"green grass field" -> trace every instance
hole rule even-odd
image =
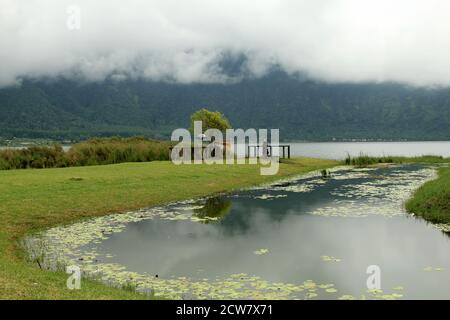
[[[444,167],[439,169],[439,174],[438,179],[428,182],[419,188],[412,197],[406,204],[406,208],[408,211],[418,215],[431,222],[436,223],[443,223],[450,224],[450,167]]]
[[[84,218],[162,204],[168,202],[233,190],[307,172],[337,165],[336,161],[302,158],[282,162],[278,176],[260,176],[258,165],[188,165],[176,166],[168,161],[140,163],[128,163],[113,165],[48,169],[37,169],[0,171],[0,299],[141,299],[146,297],[124,290],[110,288],[95,282],[83,280],[81,290],[70,291],[66,287],[67,275],[61,272],[42,271],[35,265],[26,262],[25,254],[18,243],[24,235],[46,229],[56,225],[72,223]]]

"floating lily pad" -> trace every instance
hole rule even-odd
[[[324,255],[322,256],[321,257],[322,261],[331,262],[340,262],[341,260],[342,259],[331,256]]]
[[[254,254],[259,255],[264,255],[270,252],[269,251],[268,249],[259,249],[255,251],[254,250]]]

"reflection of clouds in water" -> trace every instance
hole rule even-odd
[[[299,222],[291,223],[297,219],[288,216],[281,221],[275,221],[271,218],[269,210],[257,210],[247,216],[249,228],[245,233],[239,234],[224,238],[218,225],[208,225],[208,230],[215,229],[215,232],[199,232],[202,226],[183,221],[166,223],[164,234],[184,234],[188,232],[195,232],[197,236],[191,242],[181,239],[172,243],[165,241],[164,237],[159,238],[151,236],[159,229],[161,234],[162,225],[157,224],[150,229],[145,243],[164,246],[170,253],[171,259],[166,259],[163,265],[168,270],[167,274],[187,274],[190,265],[208,266],[205,277],[212,281],[217,281],[216,286],[223,286],[222,280],[211,279],[211,272],[216,275],[229,274],[233,272],[245,272],[262,276],[263,279],[255,277],[250,287],[258,290],[240,294],[244,281],[224,280],[235,289],[218,296],[231,298],[240,297],[248,298],[249,294],[257,297],[270,298],[283,298],[294,297],[303,298],[307,294],[311,299],[314,295],[308,293],[323,294],[331,285],[321,285],[312,283],[301,284],[307,279],[297,273],[298,257],[295,253],[296,242],[289,238]],[[266,255],[270,260],[277,256],[284,262],[275,268],[271,262],[266,260]],[[259,256],[254,254],[255,248],[267,247],[267,254]],[[139,242],[139,239],[128,238],[131,230],[127,230],[127,240],[133,243]],[[188,287],[200,279],[203,274],[199,274],[196,280],[190,278],[190,284],[184,284]],[[296,279],[295,283],[280,282],[288,276],[292,279]],[[204,288],[210,288],[211,284],[203,282],[199,285]],[[214,293],[208,292],[208,297],[215,297]],[[166,287],[163,292],[172,293]],[[130,262],[131,257],[122,257]],[[286,257],[294,257],[290,262]],[[140,252],[141,247],[134,250]],[[313,249],[311,255],[316,256]],[[287,246],[289,248],[278,249]],[[268,287],[273,289],[267,291]]]
[[[441,234],[434,232],[428,228],[424,228],[424,224],[421,220],[400,218],[384,219],[374,216],[364,219],[330,219],[326,217],[318,217],[304,216],[303,219],[293,219],[284,223],[283,234],[290,235],[284,241],[294,242],[296,246],[292,246],[293,255],[298,252],[298,259],[293,258],[292,263],[298,262],[298,274],[320,274],[321,281],[334,283],[341,293],[350,293],[358,295],[366,279],[365,268],[369,265],[375,264],[380,265],[383,271],[383,288],[386,294],[390,288],[402,284],[407,284],[408,295],[418,297],[430,297],[431,290],[442,281],[448,280],[448,274],[445,278],[425,279],[418,279],[422,271],[421,265],[428,260],[431,265],[433,260],[436,266],[449,265],[448,247],[449,243],[448,239],[443,240]],[[328,265],[317,262],[318,254],[327,255],[331,254],[342,259],[339,265]],[[449,297],[448,289],[439,288],[439,295]],[[296,233],[302,236],[295,237]]]
[[[103,242],[101,253],[108,252],[111,250],[122,253],[115,261],[126,265],[133,270],[148,271],[163,277],[169,276],[177,271],[178,266],[183,265],[187,262],[208,251],[215,250],[213,242],[201,240],[208,239],[219,239],[221,234],[220,229],[215,228],[211,225],[200,225],[195,223],[180,221],[165,221],[152,220],[130,225],[127,229],[125,233],[119,233],[113,236],[109,239]],[[144,268],[137,268],[142,265],[147,266]]]
[[[99,269],[104,281],[119,283],[134,281],[141,289],[151,288],[168,297],[179,298],[188,294],[194,298],[314,298],[336,298],[350,294],[358,299],[365,293],[366,267],[371,264],[379,264],[385,272],[383,281],[390,286],[404,285],[408,291],[412,291],[419,271],[429,265],[449,267],[448,246],[420,220],[397,218],[380,220],[379,215],[403,215],[402,199],[418,186],[434,174],[431,169],[415,170],[395,170],[392,176],[385,175],[381,178],[371,178],[372,170],[335,172],[330,180],[319,177],[298,180],[297,185],[313,186],[311,192],[289,194],[284,190],[281,198],[273,198],[272,189],[261,191],[255,190],[226,198],[233,199],[232,212],[224,219],[206,224],[196,222],[210,221],[198,218],[198,213],[205,209],[204,201],[184,201],[168,206],[141,210],[124,214],[98,218],[70,226],[52,229],[46,235],[51,241],[49,251],[55,253],[60,261],[81,264],[84,270],[93,274]],[[329,214],[345,212],[349,217],[367,216],[367,219],[328,219]],[[322,261],[324,256],[342,259],[338,264]],[[314,210],[299,203],[306,200],[315,205]],[[356,186],[343,180],[359,179]],[[304,283],[307,279],[319,281],[323,284]],[[263,255],[254,254],[262,248],[267,249]],[[264,196],[272,202],[254,198]],[[277,187],[293,187],[295,183]],[[247,273],[238,277],[228,275]],[[333,194],[327,198],[329,188]],[[446,296],[443,288],[440,293]]]

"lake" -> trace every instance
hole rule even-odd
[[[34,145],[30,145],[28,146],[0,146],[0,150],[10,149],[17,150],[25,149]],[[71,146],[69,145],[63,145],[62,148],[65,152],[66,151],[70,150]],[[44,147],[49,146],[51,145],[39,145],[39,147]]]
[[[450,237],[436,227],[406,213],[402,205],[415,189],[436,175],[432,168],[419,165],[395,165],[384,168],[332,170],[330,177],[324,178],[317,173],[218,197],[180,202],[161,207],[98,218],[69,226],[50,229],[44,237],[49,261],[62,261],[66,264],[78,264],[86,274],[112,285],[132,286],[138,290],[170,298],[199,299],[401,299],[450,299]],[[380,269],[381,290],[366,287],[370,265]]]
[[[427,141],[425,142],[317,142],[287,143],[291,145],[291,157],[299,156],[332,159],[344,159],[349,154],[352,156],[357,156],[361,153],[373,156],[411,156],[434,155],[450,157],[450,141]]]
[[[385,155],[394,156],[410,156],[433,155],[437,155],[446,157],[450,157],[450,141],[427,141],[423,142],[296,142],[281,143],[291,145],[291,157],[307,157],[331,159],[344,159],[349,154],[356,157],[362,153],[372,156],[381,156]],[[69,150],[71,146],[62,146],[65,151]],[[14,149],[21,149],[26,147],[8,147]],[[0,145],[0,150],[8,148]]]

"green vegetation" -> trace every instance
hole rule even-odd
[[[212,197],[207,200],[205,204],[202,208],[194,209],[194,212],[197,217],[202,218],[208,217],[211,218],[216,218],[221,219],[227,215],[231,208],[231,200],[225,200],[220,197]],[[204,223],[206,224],[210,222],[207,220]]]
[[[68,166],[68,159],[62,147],[58,145],[51,146],[53,147],[43,146],[37,146],[21,149],[8,149],[0,150],[0,169],[3,170],[15,169],[38,168],[64,167]]]
[[[429,164],[438,163],[450,163],[450,158],[445,158],[441,156],[426,155],[422,156],[414,157],[385,156],[381,157],[373,157],[361,154],[356,157],[352,157],[348,154],[344,162],[345,165],[353,165],[358,167],[362,167],[379,164],[386,163],[425,163]]]
[[[330,177],[330,173],[327,169],[323,169],[322,171],[321,169],[321,174],[323,178],[327,178]]]
[[[227,84],[180,84],[145,81],[113,81],[82,83],[63,80],[53,81],[24,81],[21,86],[0,89],[0,135],[6,138],[17,137],[35,137],[59,139],[86,139],[93,136],[106,136],[119,135],[124,136],[143,135],[156,138],[168,138],[175,128],[186,127],[191,115],[201,106],[210,106],[227,116],[235,128],[280,128],[281,140],[292,139],[312,140],[351,139],[368,139],[450,140],[450,88],[423,88],[390,83],[344,84],[335,84],[303,80],[281,73],[273,72],[264,77]]]
[[[194,129],[194,121],[202,121],[202,127],[203,131],[210,129],[217,129],[223,132],[231,128],[231,126],[228,120],[224,115],[217,111],[216,112],[210,111],[204,108],[197,111],[191,116],[191,131],[195,130]]]
[[[69,224],[85,218],[114,213],[150,206],[160,205],[168,202],[228,191],[314,170],[319,170],[339,164],[334,161],[302,158],[289,160],[280,164],[280,170],[277,176],[260,176],[259,165],[193,165],[177,166],[168,161],[159,161],[140,163],[127,163],[112,165],[45,169],[41,170],[18,170],[0,171],[0,193],[2,197],[0,204],[0,298],[11,299],[140,299],[145,297],[128,291],[110,288],[92,281],[83,280],[81,290],[70,291],[66,287],[67,275],[61,272],[49,272],[40,270],[37,265],[26,261],[26,256],[18,242],[25,234],[36,232],[61,224]]]
[[[170,143],[163,141],[149,140],[141,137],[125,138],[99,138],[93,139],[73,145],[66,153],[60,145],[48,146],[35,146],[22,149],[8,149],[0,150],[0,170],[11,169],[44,168],[50,168],[113,164],[127,162],[142,162],[158,160],[168,160]]]
[[[448,157],[437,156],[431,155],[423,155],[425,156],[409,157],[401,157],[397,156],[395,157],[391,157],[394,163],[416,163],[429,164],[450,163],[450,158]]]
[[[356,157],[352,157],[348,154],[345,160],[344,161],[345,165],[353,165],[359,167],[363,167],[380,163],[393,163],[393,159],[390,157],[372,157],[367,155],[361,154],[360,155]]]
[[[149,140],[141,137],[123,138],[101,138],[93,139],[73,145],[71,149],[67,153],[70,166],[100,165],[109,164],[114,164],[128,162],[145,162],[159,160],[169,160],[169,148],[172,143],[165,141]]]
[[[407,201],[406,206],[408,211],[422,217],[428,221],[435,223],[441,223],[450,224],[450,167],[443,167],[438,170],[439,175],[437,179],[426,183],[417,190],[411,199]]]

